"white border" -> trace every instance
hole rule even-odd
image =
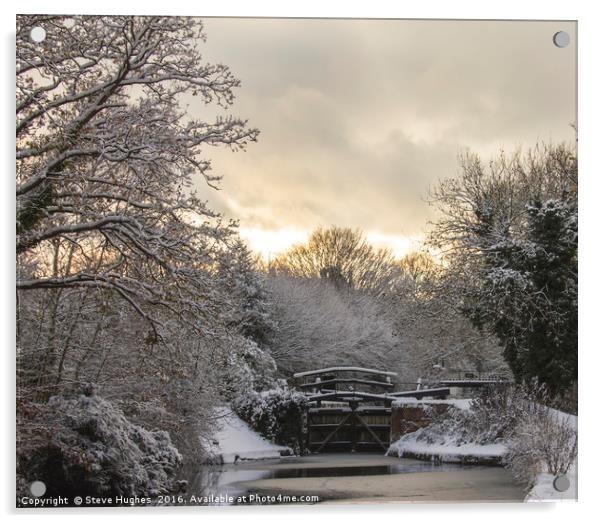
[[[211,517],[244,517],[252,520],[283,519],[298,521],[308,518],[343,518],[363,521],[376,511],[377,517],[419,519],[433,517],[450,523],[469,519],[506,522],[515,516],[537,520],[566,522],[568,518],[583,517],[599,508],[592,503],[600,497],[599,463],[600,433],[595,427],[602,399],[596,389],[602,367],[599,356],[602,346],[598,340],[599,302],[602,295],[599,273],[601,226],[599,201],[601,197],[600,136],[596,131],[602,120],[599,95],[602,91],[600,76],[600,17],[596,16],[595,1],[556,1],[499,0],[494,3],[463,0],[446,1],[396,2],[348,0],[340,3],[312,0],[292,4],[272,1],[188,2],[173,0],[168,2],[104,0],[100,2],[57,0],[51,2],[22,0],[14,9],[2,5],[3,47],[2,118],[4,134],[2,144],[5,160],[2,180],[6,200],[2,206],[1,244],[4,251],[0,293],[4,298],[1,332],[5,334],[4,355],[5,359],[4,402],[5,430],[0,431],[5,455],[1,486],[4,512],[14,515],[14,328],[14,235],[13,164],[14,138],[12,123],[14,103],[14,14],[41,12],[91,14],[169,14],[215,16],[360,17],[375,18],[534,19],[579,20],[579,104],[580,218],[580,396],[579,401],[580,415],[579,502],[575,504],[481,505],[370,505],[307,507],[248,507],[237,509],[153,510],[135,509],[131,510],[107,509],[66,511],[76,517],[105,518],[109,515],[120,518]],[[65,517],[56,510],[44,515],[52,519]],[[21,512],[26,521],[42,514]]]

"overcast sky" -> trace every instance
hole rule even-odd
[[[542,141],[574,140],[571,124],[576,122],[576,24],[569,22],[522,22],[235,19],[205,19],[207,42],[203,46],[206,61],[226,63],[242,82],[231,113],[249,119],[250,125],[260,129],[259,141],[242,154],[213,149],[214,173],[224,175],[220,193],[199,185],[200,193],[228,217],[241,220],[241,232],[257,250],[272,254],[303,238],[313,227],[334,225],[358,227],[367,232],[375,243],[390,246],[401,255],[414,238],[419,240],[434,212],[424,200],[430,184],[456,173],[457,154],[468,148],[489,157],[502,147],[508,150]],[[572,43],[564,49],[553,46],[552,35],[561,29],[570,34]],[[196,106],[191,98],[190,112],[196,116],[206,115],[207,108]]]

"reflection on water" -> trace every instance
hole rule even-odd
[[[237,464],[215,465],[202,465],[189,476],[188,493],[200,497],[209,498],[204,504],[215,505],[232,503],[227,497],[237,498],[252,493],[241,483],[263,479],[336,477],[403,474],[421,472],[437,472],[476,467],[456,464],[444,464],[402,458],[383,464],[362,464],[360,459],[357,466],[343,466],[340,455],[334,458],[324,455],[308,457],[242,462]]]
[[[229,465],[202,465],[189,482],[188,489],[188,493],[216,500],[206,503],[210,505],[231,504],[226,500],[217,498],[232,497],[236,498],[246,493],[247,489],[239,485],[240,482],[250,481],[262,479],[267,479],[273,477],[270,470],[261,470],[247,469],[240,465],[227,464]]]
[[[403,459],[400,459],[400,464],[380,466],[337,467],[285,469],[280,469],[265,471],[270,473],[269,478],[289,478],[334,477],[401,474],[415,472],[423,472],[453,470],[457,470],[459,466],[454,464],[444,464],[438,465],[431,462],[405,463]]]

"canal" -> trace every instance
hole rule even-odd
[[[243,461],[235,464],[217,465],[203,465],[189,475],[188,493],[196,496],[200,504],[291,503],[373,502],[404,501],[408,502],[455,501],[506,501],[515,502],[524,500],[524,492],[508,471],[501,467],[477,466],[465,466],[457,464],[437,464],[430,462],[365,453],[337,453],[254,461]]]

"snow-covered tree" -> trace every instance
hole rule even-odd
[[[495,333],[503,346],[505,358],[519,381],[536,377],[555,392],[564,390],[576,380],[577,344],[577,161],[575,151],[564,145],[540,146],[526,154],[502,155],[485,168],[477,156],[469,155],[462,158],[459,178],[445,180],[433,191],[432,198],[443,216],[433,227],[430,244],[440,251],[444,264],[444,273],[438,291],[450,297],[449,302],[466,315],[477,325]]]
[[[225,65],[208,63],[201,53],[205,36],[200,19],[176,17],[19,16],[17,20],[17,295],[18,389],[19,405],[44,405],[52,395],[70,396],[86,383],[94,383],[100,394],[144,428],[167,430],[186,459],[198,457],[198,435],[211,432],[211,408],[232,389],[269,387],[275,363],[253,340],[252,326],[259,326],[266,311],[262,308],[261,289],[240,246],[235,224],[226,221],[198,197],[193,187],[214,187],[220,178],[213,175],[207,149],[222,146],[238,151],[257,138],[258,130],[248,128],[245,121],[227,114],[239,82]],[[192,119],[183,102],[208,106],[207,118]],[[46,30],[45,42],[33,42],[29,32],[39,25]]]
[[[210,122],[189,118],[182,104],[183,95],[195,95],[201,104],[215,103],[228,109],[239,82],[225,65],[206,63],[199,51],[205,34],[200,19],[173,17],[94,17],[19,16],[17,26],[17,243],[18,265],[17,287],[21,304],[28,303],[24,293],[47,289],[50,308],[45,314],[43,334],[47,334],[39,385],[58,380],[65,350],[57,346],[57,326],[61,323],[59,302],[68,296],[86,296],[88,306],[95,299],[97,317],[102,317],[103,304],[114,306],[117,297],[147,322],[145,338],[150,345],[168,340],[170,318],[201,336],[208,336],[220,310],[228,307],[227,293],[218,294],[212,269],[235,230],[202,202],[191,188],[196,177],[214,185],[218,178],[210,174],[211,164],[204,153],[207,147],[224,146],[239,150],[257,137],[257,130],[248,128],[242,119],[220,115]],[[38,25],[46,30],[46,38],[42,43],[31,41],[30,30]]]
[[[392,363],[400,363],[393,351],[396,340],[390,323],[387,318],[382,316],[380,305],[371,295],[360,291],[343,290],[319,278],[295,278],[284,275],[271,275],[266,282],[269,293],[276,330],[269,346],[270,350],[282,372],[289,374],[322,366],[347,365],[370,366],[383,369]]]
[[[536,377],[555,391],[567,388],[577,379],[577,213],[576,202],[553,199],[528,205],[524,238],[508,238],[491,246],[486,257],[487,263],[483,271],[484,278],[470,315],[476,322],[489,324],[504,344],[506,358],[516,377],[522,381]]]
[[[227,109],[234,99],[233,91],[239,84],[226,66],[205,63],[198,48],[204,37],[201,21],[192,18],[172,17],[85,17],[19,16],[17,23],[17,249],[20,269],[16,283],[19,290],[80,288],[111,289],[151,322],[155,321],[148,304],[175,308],[188,319],[203,312],[203,305],[190,297],[206,290],[205,271],[199,270],[211,262],[210,248],[232,233],[191,189],[194,175],[212,184],[219,178],[210,175],[211,163],[202,153],[207,147],[223,145],[238,150],[257,136],[257,130],[247,128],[245,122],[231,116],[217,116],[212,122],[188,118],[181,104],[183,94],[197,96],[200,104],[214,102]],[[29,32],[38,25],[46,30],[46,39],[40,43],[30,40]],[[48,265],[49,251],[59,250],[52,267]]]
[[[376,249],[369,244],[361,231],[333,226],[327,229],[319,228],[312,232],[306,244],[297,245],[275,258],[269,267],[272,271],[302,278],[319,278],[327,280],[339,287],[347,286],[354,289],[381,291],[389,290],[401,273],[391,252],[386,249]]]
[[[221,251],[218,255],[216,267],[216,277],[220,279],[224,288],[233,302],[232,315],[229,325],[237,329],[240,333],[261,345],[265,345],[274,333],[275,325],[272,319],[269,300],[264,280],[265,276],[260,270],[258,261],[246,245],[237,237],[229,244],[229,248]]]

